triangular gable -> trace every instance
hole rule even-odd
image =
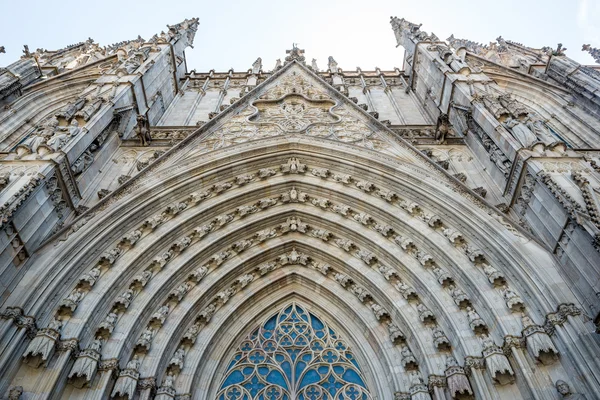
[[[220,114],[186,140],[186,144],[179,143],[179,154],[171,159],[180,161],[197,156],[210,151],[249,141],[268,137],[290,135],[304,135],[342,142],[383,152],[407,160],[416,160],[415,154],[416,150],[397,140],[395,134],[305,66],[295,61],[286,65],[257,87]]]
[[[520,227],[507,221],[504,215],[467,188],[421,152],[396,134],[302,64],[292,61],[220,114],[180,142],[127,182],[71,223],[76,230],[94,216],[97,211],[104,209],[141,186],[153,176],[157,176],[163,171],[170,173],[171,167],[193,162],[199,155],[239,143],[276,136],[297,135],[333,140],[391,154],[398,159],[421,167],[445,181],[447,185],[481,207],[489,207],[489,212],[496,214],[498,219],[511,230],[524,232]],[[66,226],[49,241],[71,230],[71,226]]]

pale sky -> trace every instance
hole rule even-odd
[[[581,51],[582,44],[587,43],[600,48],[600,0],[383,0],[283,0],[277,1],[256,0],[250,1],[156,0],[107,0],[97,1],[63,0],[56,2],[1,0],[3,13],[0,17],[0,46],[6,46],[6,54],[0,54],[0,67],[19,59],[24,43],[33,51],[39,47],[55,50],[91,37],[102,46],[141,36],[146,39],[166,28],[165,24],[174,24],[186,18],[200,17],[200,26],[196,35],[194,48],[187,51],[188,69],[225,71],[232,67],[237,71],[246,71],[258,56],[262,57],[264,70],[272,70],[277,58],[285,58],[285,51],[297,42],[306,52],[307,61],[316,58],[319,68],[326,69],[327,56],[333,56],[341,68],[353,70],[358,66],[368,71],[377,66],[383,69],[402,68],[402,50],[395,47],[395,39],[389,23],[390,16],[404,17],[412,22],[423,24],[422,29],[436,34],[444,40],[453,32],[455,36],[487,44],[498,36],[533,47],[555,46],[560,41],[568,49],[566,54],[582,64],[594,64],[592,56]]]

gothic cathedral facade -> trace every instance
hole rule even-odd
[[[188,71],[184,50],[193,44],[199,20],[186,20],[147,40],[139,38],[103,47],[90,40],[55,51],[26,49],[21,59],[0,70],[0,395],[9,399],[306,400],[600,399],[600,68],[576,64],[561,47],[536,49],[504,39],[485,45],[451,36],[445,41],[405,20],[393,17],[390,33],[405,50],[403,69],[345,70],[331,56],[321,67],[296,46],[267,68],[259,57],[248,71]],[[599,50],[585,46],[597,59]]]

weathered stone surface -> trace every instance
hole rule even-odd
[[[331,56],[327,62],[311,61],[296,44],[270,71],[259,57],[248,71],[187,72],[184,50],[193,43],[199,20],[186,20],[147,40],[140,38],[104,48],[89,40],[55,52],[37,50],[0,71],[0,216],[0,315],[2,319],[0,392],[11,398],[153,398],[161,399],[270,398],[323,398],[326,384],[339,390],[332,398],[361,399],[523,398],[549,398],[557,391],[566,398],[593,398],[600,390],[597,377],[598,341],[588,337],[600,319],[600,190],[599,71],[573,63],[560,48],[534,49],[500,38],[489,46],[451,37],[448,44],[405,19],[391,19],[395,39],[406,49],[404,70],[344,70]],[[284,375],[288,364],[301,360],[314,382],[306,387],[263,382],[267,370]]]

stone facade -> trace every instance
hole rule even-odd
[[[331,56],[322,69],[295,46],[269,70],[259,57],[246,72],[188,72],[183,51],[193,43],[199,19],[186,20],[147,40],[138,38],[103,48],[90,40],[56,51],[26,49],[20,60],[0,70],[0,197],[2,217],[0,239],[0,393],[11,399],[211,399],[300,398],[441,400],[450,398],[595,399],[600,391],[600,299],[600,69],[576,64],[559,48],[534,49],[500,38],[489,46],[451,36],[446,42],[395,16],[390,22],[398,43],[405,49],[404,69],[344,71]]]

